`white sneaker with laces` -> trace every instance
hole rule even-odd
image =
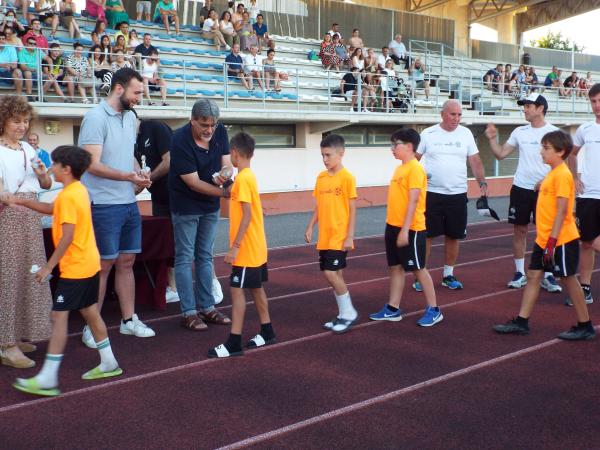
[[[550,275],[545,277],[544,277],[541,283],[541,287],[547,291],[551,293],[558,293],[562,292],[562,288],[557,282],[554,276]]]
[[[213,277],[212,282],[212,297],[213,295],[215,305],[220,304],[223,300],[223,293],[222,288],[218,279]]]
[[[131,321],[125,323],[121,319],[120,329],[120,333],[126,335],[132,335],[144,338],[151,337],[155,336],[155,332],[141,321],[138,317],[137,314],[133,314]]]
[[[96,343],[94,338],[88,325],[85,325],[83,330],[82,337],[82,342],[89,348],[95,349],[96,347]]]
[[[167,287],[166,294],[166,303],[178,302],[179,300],[178,292],[170,287]]]

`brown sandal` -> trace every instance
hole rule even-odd
[[[192,331],[204,331],[208,329],[207,325],[203,322],[201,318],[196,315],[192,315],[183,317],[181,322],[181,326]]]
[[[207,313],[199,313],[199,317],[205,321],[205,322],[220,325],[227,325],[231,324],[231,319],[216,309],[214,309]]]

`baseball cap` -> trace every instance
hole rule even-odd
[[[548,105],[547,101],[543,95],[535,93],[531,93],[526,97],[524,97],[517,101],[518,106],[522,106],[528,104],[534,104],[538,106],[544,106],[544,113],[548,110]]]
[[[499,216],[494,210],[489,207],[488,200],[487,196],[481,196],[476,203],[476,208],[480,216],[484,216],[491,217],[498,221],[500,220]]]

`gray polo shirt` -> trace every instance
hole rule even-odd
[[[85,145],[102,145],[101,163],[111,168],[126,172],[134,171],[134,148],[136,140],[136,120],[134,114],[129,111],[122,113],[116,111],[105,101],[103,101],[85,114],[80,130],[78,143],[81,147]],[[102,205],[119,204],[129,204],[136,202],[134,186],[130,181],[118,181],[96,176],[86,172],[81,180],[87,188],[93,203]]]

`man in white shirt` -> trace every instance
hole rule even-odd
[[[515,174],[510,194],[508,222],[514,224],[513,249],[515,268],[514,278],[508,282],[508,287],[517,289],[525,286],[527,282],[524,265],[524,258],[526,247],[527,229],[532,217],[535,223],[535,211],[538,193],[539,185],[551,168],[543,162],[540,152],[542,137],[549,132],[557,130],[557,127],[546,122],[545,117],[548,107],[547,100],[542,95],[533,93],[516,103],[524,107],[524,115],[529,124],[518,127],[512,132],[507,142],[501,146],[497,141],[497,128],[492,124],[488,125],[485,133],[489,141],[492,152],[498,160],[502,160],[511,155],[515,150],[519,151],[518,165]],[[551,272],[546,272],[541,286],[549,292],[561,292],[562,288],[558,284]]]
[[[257,54],[258,50],[258,46],[251,46],[250,53],[244,56],[244,70],[248,78],[249,84],[252,90],[253,88],[253,78],[256,78],[258,84],[261,89],[263,89],[262,77],[263,69],[263,57]]]
[[[442,285],[451,289],[462,289],[464,285],[455,278],[453,271],[459,252],[459,240],[466,238],[467,214],[467,172],[466,163],[468,162],[479,184],[482,195],[487,195],[487,183],[485,179],[484,170],[472,132],[467,128],[460,125],[462,114],[462,106],[457,100],[449,100],[444,103],[441,114],[442,119],[441,123],[425,129],[421,134],[421,140],[415,156],[420,160],[425,155],[424,165],[429,177],[426,200],[427,258],[428,260],[433,237],[445,235],[445,259]],[[418,291],[423,290],[418,282],[412,285]]]
[[[328,31],[328,33],[333,39],[333,36],[337,34],[339,36],[340,42],[344,43],[343,42],[343,39],[341,34],[339,30],[339,24],[335,23],[332,24],[332,29]]]
[[[576,131],[573,150],[567,161],[576,181],[576,191],[578,195],[576,202],[576,213],[580,235],[581,243],[580,272],[580,283],[583,290],[586,303],[591,304],[593,300],[590,284],[595,260],[595,251],[600,252],[600,83],[592,86],[588,94],[595,120],[582,124]],[[586,150],[583,154],[583,170],[578,174],[577,165],[577,155],[584,145]],[[565,304],[572,306],[571,300],[567,299]]]
[[[395,64],[400,64],[400,61],[404,61],[405,65],[405,69],[408,69],[411,63],[405,46],[402,40],[402,35],[397,34],[394,39],[389,42],[388,46],[391,53],[390,57],[394,60]]]
[[[383,46],[385,47],[382,47],[382,54],[378,56],[377,60],[378,70],[384,70],[386,65],[386,62],[391,59],[392,59],[389,54],[389,49],[387,46]]]

